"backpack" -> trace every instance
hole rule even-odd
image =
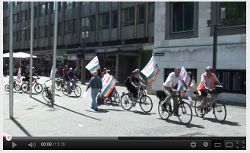
[[[125,82],[125,86],[128,87],[129,87],[131,83],[130,82],[130,77],[128,77]]]

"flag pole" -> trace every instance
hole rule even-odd
[[[9,21],[10,25],[9,32],[10,38],[9,36],[10,40],[8,41],[10,41],[9,46],[9,83],[10,87],[9,92],[9,117],[12,118],[13,118],[13,106],[14,108],[13,103],[13,2],[8,3],[10,4],[10,23]]]
[[[29,69],[30,73],[30,89],[29,93],[30,92],[29,96],[31,99],[32,95],[32,85],[33,79],[31,78],[33,78],[32,74],[33,68],[32,70],[33,66],[33,17],[34,13],[33,2],[31,2],[31,26],[30,31],[31,29],[30,36],[30,71]]]
[[[56,65],[56,58],[57,42],[57,36],[58,20],[58,2],[54,2],[55,8],[55,15],[54,30],[54,39],[53,54],[53,61],[52,76],[52,93],[53,99],[55,102],[55,81]]]

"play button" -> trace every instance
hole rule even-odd
[[[12,149],[16,147],[18,145],[16,143],[12,142]]]

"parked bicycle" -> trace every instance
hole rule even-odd
[[[74,93],[76,97],[80,97],[82,93],[81,87],[76,84],[78,82],[76,80],[72,80],[71,82],[70,80],[69,92],[68,90],[68,86],[65,90],[65,88],[62,90],[63,94],[67,96],[73,92]]]
[[[34,89],[37,94],[39,94],[43,91],[43,87],[42,84],[38,83],[37,80],[40,79],[39,77],[35,78],[36,77],[33,78],[32,87],[34,86]],[[30,82],[28,81],[26,82],[24,82],[21,87],[22,91],[25,93],[27,93],[30,89],[29,90],[30,86]]]
[[[21,90],[21,86],[20,85],[16,83],[16,79],[14,79],[13,83],[13,87],[16,91],[20,91]],[[6,92],[9,92],[10,86],[8,83],[6,86],[5,84],[5,88],[4,86]]]
[[[159,91],[156,92],[157,97],[159,98],[158,111],[160,117],[165,120],[169,120],[167,119],[174,114],[174,110],[173,105],[174,102],[172,97],[169,101],[166,101],[167,96],[164,91],[159,90]],[[177,115],[179,120],[182,124],[186,124],[185,125],[190,123],[192,119],[192,115],[193,115],[191,107],[188,103],[183,101],[181,95],[179,91],[178,90],[176,96],[178,101],[177,112],[176,117]]]
[[[54,107],[54,101],[53,97],[52,92],[49,88],[50,87],[46,86],[46,82],[47,82],[50,80],[45,81],[45,83],[42,85],[44,85],[44,89],[42,93],[42,97],[43,97],[45,101],[49,103],[51,107]]]
[[[124,110],[130,110],[134,105],[135,107],[136,103],[139,103],[141,108],[143,112],[148,113],[152,110],[153,106],[153,104],[151,98],[145,94],[141,93],[144,91],[142,90],[140,90],[141,86],[141,85],[140,83],[138,87],[139,91],[138,89],[138,98],[133,97],[133,94],[129,92],[127,93],[123,92],[122,96],[121,97],[121,105]]]
[[[197,95],[197,96],[199,99],[200,100],[196,100],[194,105],[195,107],[195,111],[196,115],[203,118],[203,117],[211,111],[214,115],[214,116],[218,122],[222,122],[221,123],[225,121],[227,114],[227,112],[225,104],[221,103],[220,100],[220,94],[222,91],[223,86],[216,86],[217,90],[216,89],[214,89],[211,91],[207,91],[207,105],[202,111],[201,104],[201,97]],[[215,92],[218,91],[219,91],[220,88],[220,92]]]

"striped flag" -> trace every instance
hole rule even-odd
[[[103,87],[101,92],[101,96],[104,97],[108,97],[111,93],[115,87],[115,86],[117,82],[112,75],[106,74],[102,79],[102,85]]]
[[[181,70],[180,75],[184,81],[186,84],[187,82],[187,77],[188,79],[187,74],[187,73],[186,69],[182,66]],[[181,91],[184,89],[184,85],[183,84],[179,79],[178,84],[177,90]]]
[[[53,66],[52,66],[50,74],[50,80],[52,80],[53,70]],[[55,67],[56,71],[58,70],[56,69]]]
[[[150,60],[146,66],[145,66],[141,72],[146,76],[148,83],[151,83],[155,81],[156,77],[158,74],[160,70],[158,67],[158,66],[154,58],[154,56],[152,56]]]
[[[97,56],[96,56],[84,67],[90,71],[91,74],[93,71],[100,69],[98,68],[100,68],[99,61]]]
[[[21,69],[19,67],[16,80],[20,85],[22,78],[21,80],[22,76],[21,73]]]

